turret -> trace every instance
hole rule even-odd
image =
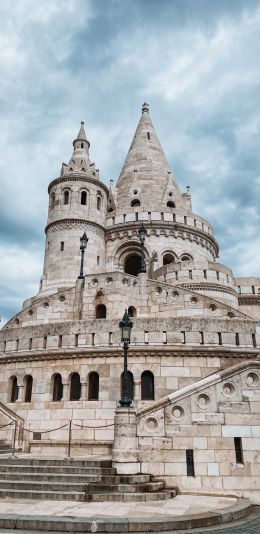
[[[80,262],[80,238],[85,231],[89,239],[85,257],[85,270],[86,274],[93,272],[101,272],[105,265],[105,241],[104,237],[107,206],[108,189],[99,179],[99,173],[94,164],[90,161],[89,154],[90,143],[87,139],[83,121],[77,137],[73,142],[73,154],[68,164],[62,163],[60,177],[51,182],[48,189],[49,195],[49,203],[48,222],[46,228],[46,244],[43,276],[41,282],[41,292],[51,292],[62,287],[74,286],[79,274]]]

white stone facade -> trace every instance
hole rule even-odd
[[[181,490],[224,492],[244,492],[260,489],[260,478],[253,469],[253,463],[259,466],[260,406],[259,363],[260,337],[260,278],[235,278],[228,267],[217,262],[219,249],[210,224],[192,211],[190,192],[182,193],[173,177],[150,118],[148,105],[144,104],[140,121],[116,186],[109,189],[99,178],[99,172],[89,158],[89,144],[82,122],[69,165],[62,164],[60,176],[49,184],[49,210],[46,232],[45,260],[39,293],[25,302],[22,309],[0,332],[0,423],[16,420],[31,432],[19,430],[19,442],[24,449],[34,452],[65,454],[69,419],[73,420],[73,454],[111,454],[114,441],[114,416],[121,394],[122,352],[118,323],[127,308],[134,322],[129,355],[134,410],[126,414],[131,428],[125,457],[120,448],[126,438],[119,433],[122,414],[116,415],[116,431],[113,458],[119,472],[140,470],[165,479],[168,485],[177,483]],[[139,273],[140,249],[139,229],[143,222],[147,232],[144,245],[146,273]],[[80,260],[80,238],[85,231],[88,238],[84,267],[84,278],[79,280]],[[187,474],[186,451],[193,451],[195,477]],[[241,438],[236,443],[242,447],[243,463],[237,464],[234,438]],[[12,426],[0,431],[0,439],[11,440]],[[72,394],[75,372],[81,381],[75,399]],[[93,383],[93,372],[99,383]],[[233,394],[227,393],[227,382]]]

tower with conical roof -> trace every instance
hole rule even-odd
[[[40,291],[47,293],[66,287],[74,286],[79,274],[80,260],[79,248],[81,235],[86,232],[89,238],[85,261],[85,272],[102,272],[105,268],[105,224],[106,218],[108,189],[99,179],[99,172],[89,158],[89,150],[90,144],[86,136],[84,125],[82,121],[79,132],[73,143],[73,154],[68,164],[63,163],[59,177],[51,182],[48,189],[49,195],[49,204],[48,219],[46,229],[46,239],[44,267]]]

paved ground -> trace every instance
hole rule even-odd
[[[177,495],[174,499],[162,501],[121,503],[119,502],[97,502],[89,503],[70,501],[37,501],[7,498],[0,501],[0,514],[13,514],[37,516],[51,515],[54,516],[65,516],[88,517],[104,518],[115,517],[119,518],[132,517],[147,519],[154,517],[161,517],[170,518],[174,516],[184,516],[192,514],[215,511],[231,506],[237,502],[237,499],[232,497],[223,497],[184,495]]]

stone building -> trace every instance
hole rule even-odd
[[[145,102],[135,134],[116,185],[108,188],[100,179],[98,170],[89,157],[89,144],[83,122],[73,145],[73,154],[68,164],[63,163],[59,177],[49,183],[49,204],[43,273],[38,294],[25,301],[22,309],[0,330],[0,424],[16,419],[20,424],[19,445],[31,453],[65,455],[68,432],[68,421],[72,420],[72,446],[74,455],[112,455],[119,472],[148,473],[165,480],[168,485],[175,484],[183,491],[245,494],[260,489],[260,278],[235,278],[230,268],[217,261],[219,248],[209,222],[193,212],[189,189],[182,193],[170,168],[149,115],[149,107]],[[123,411],[132,430],[131,440],[117,422],[114,442],[114,416],[122,391],[123,354],[118,324],[126,308],[134,323],[129,351],[129,391],[134,409]],[[84,257],[84,277],[79,277],[81,260],[80,239],[85,232],[88,239]],[[142,223],[146,231],[143,249],[146,269],[140,273],[141,251],[139,232]],[[0,430],[0,439],[11,440],[11,430]]]

